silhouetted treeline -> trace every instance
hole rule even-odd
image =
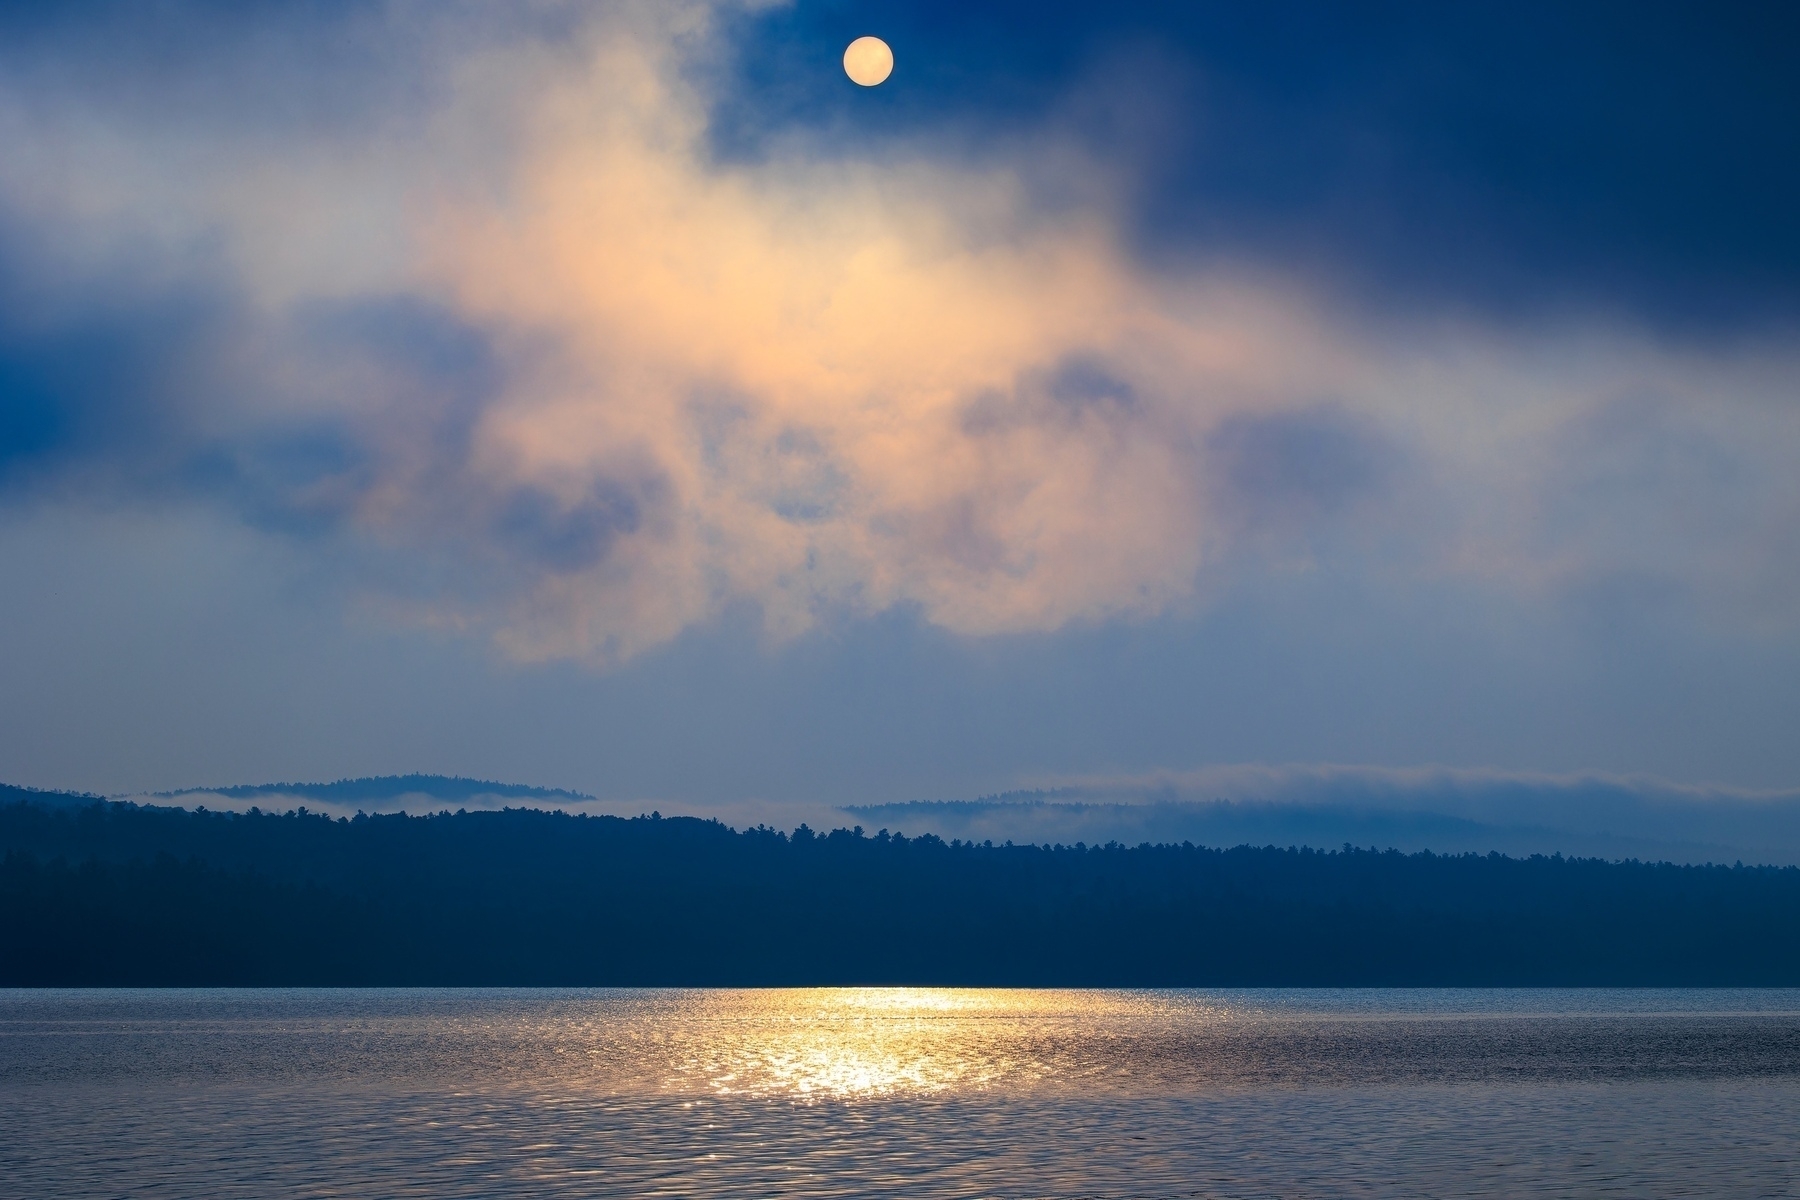
[[[0,783],[0,806],[24,803],[54,806],[84,806],[103,801],[105,797],[91,793],[45,790]]]
[[[105,803],[63,809],[22,801],[0,809],[0,984],[734,984],[935,983],[1046,985],[1800,984],[1800,870],[1342,850],[1168,846],[1041,847],[946,843],[938,838],[732,829],[706,820],[573,816],[534,810],[334,819],[315,814],[222,814]]]

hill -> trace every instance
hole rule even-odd
[[[615,818],[515,809],[417,817],[205,812],[98,802],[79,807],[23,801],[0,807],[0,984],[555,984],[1466,985],[1800,984],[1800,869],[1684,866],[1562,858],[1177,845],[1017,846],[842,831],[745,829],[689,818]]]
[[[185,789],[152,794],[157,798],[168,799],[214,796],[235,800],[270,798],[306,800],[335,805],[388,802],[415,795],[450,804],[480,798],[555,801],[559,800],[584,801],[594,797],[578,792],[440,775],[410,774],[401,776],[381,776],[339,780],[331,783],[280,783]]]

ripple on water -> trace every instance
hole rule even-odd
[[[0,1169],[20,1196],[749,1196],[1794,1195],[1800,1102],[1800,996],[1789,992],[1146,992],[885,988],[772,991],[521,991],[17,992],[0,995]]]

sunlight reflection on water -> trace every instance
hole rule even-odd
[[[1800,994],[1789,992],[1192,992],[854,988],[785,990],[12,992],[0,997],[0,1194],[46,1198],[130,1194],[155,1200],[366,1195],[405,1197],[770,1196],[840,1197],[1690,1195],[1791,1195],[1800,1163]]]
[[[1024,992],[1012,990],[888,987],[738,993],[723,999],[715,1026],[670,1080],[672,1090],[685,1090],[698,1084],[716,1095],[785,1096],[803,1099],[926,1095],[1042,1080],[1054,1070],[1050,1056],[1034,1052],[1072,1023],[1097,1027],[1129,1017],[1136,1005],[1118,993]]]

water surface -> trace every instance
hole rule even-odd
[[[1112,1196],[1789,1196],[1800,1191],[1800,993],[1785,991],[1028,991],[960,989],[511,991],[428,990],[0,991],[0,1193],[39,1197]]]

